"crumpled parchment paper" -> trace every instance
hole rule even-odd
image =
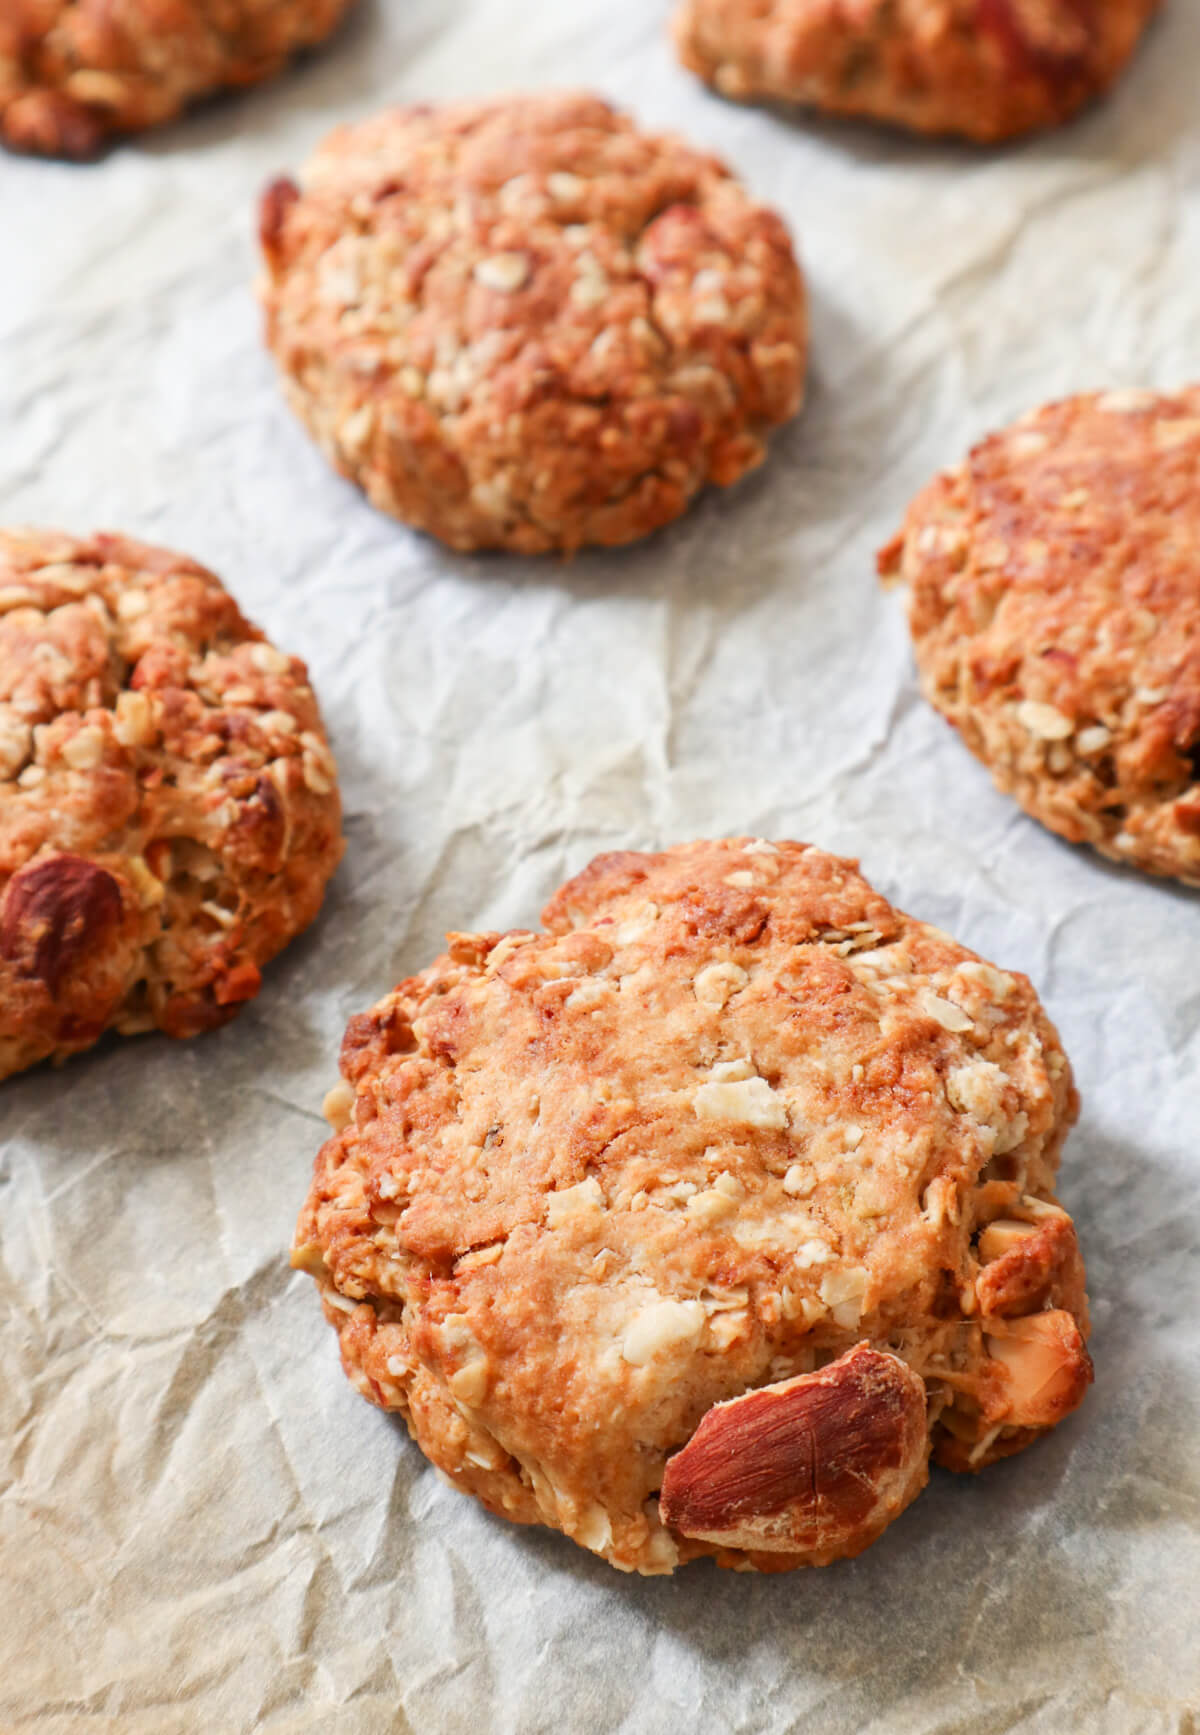
[[[269,89],[221,102],[88,168],[0,160],[0,483],[5,521],[118,528],[202,557],[276,640],[308,658],[344,777],[349,848],[321,921],[270,970],[262,995],[226,1031],[185,1045],[142,1038],[0,1086],[0,1729],[60,1735],[251,1731],[783,1731],[885,1735],[1196,1731],[1200,1691],[1200,897],[1132,876],[1058,842],[1016,811],[916,696],[900,606],[877,592],[871,559],[913,491],[976,436],[1051,395],[1110,384],[1172,384],[1200,373],[1200,6],[1174,0],[1114,98],[1068,131],[992,155],[722,104],[675,67],[662,6],[631,0],[365,0],[337,41]],[[888,896],[1039,984],[1076,1066],[1086,1106],[1061,1176],[1090,1267],[1097,1382],[1082,1411],[1042,1445],[972,1481],[937,1472],[922,1499],[857,1563],[768,1580],[691,1567],[672,1580],[630,1581],[555,1535],[509,1528],[440,1484],[397,1424],[367,1407],[344,1380],[309,1282],[285,1262],[345,1018],[434,954],[444,928],[533,924],[545,895],[596,851],[733,831],[802,837],[857,856]],[[333,475],[283,406],[251,300],[253,199],[269,175],[297,164],[328,126],[385,102],[583,82],[725,154],[792,223],[814,292],[810,403],[756,476],[640,548],[556,562],[458,557],[380,518]]]

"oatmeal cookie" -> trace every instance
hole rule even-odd
[[[222,1025],[259,989],[261,967],[312,921],[342,850],[337,777],[304,666],[271,646],[244,618],[214,575],[184,557],[111,534],[81,540],[53,532],[0,533],[0,1076],[90,1047],[109,1028],[128,1034],[156,1028],[181,1038]]]
[[[961,468],[939,476],[911,505],[903,529],[879,555],[880,572],[907,585],[909,617],[923,691],[1007,793],[1058,835],[1148,871],[1200,886],[1200,386],[1174,394],[1128,391],[1079,396],[1045,407],[978,445]]]
[[[783,222],[751,199],[721,164],[672,137],[642,134],[604,102],[583,93],[552,93],[450,107],[396,109],[331,134],[309,165],[301,186],[283,179],[266,190],[260,209],[266,337],[282,371],[291,404],[341,473],[358,483],[377,507],[461,550],[500,548],[532,554],[630,542],[678,517],[705,483],[731,484],[763,459],[767,432],[797,412],[803,391],[807,329],[805,290]]]
[[[0,0],[0,138],[9,148],[79,159],[95,156],[112,136],[143,129],[175,117],[190,101],[223,88],[253,84],[275,75],[293,52],[321,41],[336,27],[351,0]]]
[[[1090,1380],[1084,1276],[1072,1222],[1052,1194],[1061,1143],[1078,1110],[1068,1062],[1028,980],[987,964],[940,932],[897,911],[847,862],[802,844],[744,839],[601,857],[553,896],[543,932],[450,934],[447,954],[350,1022],[326,1112],[336,1131],[319,1153],[292,1260],[315,1277],[349,1377],[371,1402],[400,1414],[430,1460],[497,1515],[559,1529],[622,1569],[658,1574],[700,1554],[763,1571],[827,1562],[862,1550],[922,1489],[930,1456],[965,1471],[1022,1448],[1075,1407]]]
[[[1061,124],[1110,87],[1128,61],[1160,0],[757,0],[684,0],[673,25],[682,62],[727,97],[801,103],[842,115],[874,118],[930,134],[956,134],[984,144]]]

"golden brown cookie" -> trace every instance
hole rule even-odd
[[[1200,387],[1173,394],[1127,391],[1081,396],[1048,406],[977,445],[961,468],[941,475],[912,503],[903,528],[879,556],[880,573],[909,586],[909,617],[923,691],[1005,790],[1052,831],[1133,866],[1200,885]]]
[[[358,483],[376,506],[460,549],[504,548],[529,554],[632,541],[678,517],[705,483],[731,484],[764,458],[766,433],[798,410],[803,390],[807,331],[804,285],[782,220],[755,203],[720,164],[673,137],[644,134],[598,98],[578,93],[548,93],[440,109],[397,109],[330,135],[297,185],[285,179],[268,188],[261,205],[266,331],[293,406],[339,471]]]
[[[214,575],[184,557],[109,534],[82,540],[51,531],[0,533],[0,1076],[92,1046],[108,1028],[131,1033],[157,1028],[180,1038],[222,1025],[260,988],[260,968],[314,919],[342,850],[336,773],[304,666],[271,646],[244,618]]]
[[[13,149],[83,159],[95,155],[113,135],[140,130],[173,118],[192,100],[223,88],[253,84],[275,75],[293,52],[321,41],[335,28],[351,0],[106,0],[0,0],[0,140]]]
[[[888,121],[923,133],[956,134],[986,144],[1062,123],[1110,87],[1128,61],[1160,0],[754,0],[684,0],[673,25],[682,62],[728,97],[801,103],[834,113]]]
[[[349,1024],[327,1113],[333,1125],[298,1224],[293,1264],[315,1276],[349,1376],[370,1401],[403,1415],[423,1452],[459,1486],[506,1518],[555,1527],[623,1569],[657,1574],[699,1554],[766,1571],[827,1562],[862,1550],[922,1489],[929,1456],[966,1471],[1026,1445],[1077,1405],[1090,1379],[1084,1275],[1072,1223],[1052,1195],[1061,1144],[1078,1108],[1070,1067],[1031,986],[896,910],[847,862],[802,844],[743,839],[600,857],[549,902],[543,933],[451,934],[448,953]]]

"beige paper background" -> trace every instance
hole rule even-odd
[[[1015,811],[916,698],[899,606],[876,592],[871,560],[913,490],[976,435],[1056,392],[1200,376],[1200,7],[1175,0],[1115,99],[1067,132],[992,156],[720,104],[673,65],[661,5],[639,0],[366,0],[338,42],[270,89],[215,106],[90,168],[0,160],[0,485],[4,520],[116,527],[193,552],[220,570],[254,619],[309,661],[344,774],[350,848],[321,921],[276,967],[238,1024],[194,1044],[136,1041],[0,1087],[0,1729],[62,1735],[247,1731],[577,1731],[1162,1732],[1195,1735],[1200,1704],[1200,898],[1123,873],[1056,842]],[[804,837],[852,854],[895,900],[1039,982],[1075,1061],[1086,1103],[1062,1176],[1090,1264],[1098,1382],[1083,1411],[1036,1450],[971,1482],[938,1473],[918,1504],[858,1563],[766,1581],[692,1567],[672,1581],[629,1581],[556,1536],[506,1528],[439,1484],[400,1429],[350,1391],[307,1280],[289,1273],[284,1252],[322,1129],[317,1113],[346,1017],[432,954],[445,927],[529,924],[552,888],[599,848],[745,830]],[[332,475],[281,405],[250,297],[252,199],[267,176],[297,163],[330,123],[396,99],[583,81],[725,153],[790,220],[812,280],[815,350],[809,407],[756,477],[639,549],[556,563],[457,557],[382,520]]]

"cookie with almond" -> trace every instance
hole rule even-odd
[[[1200,387],[1172,393],[1126,390],[1081,395],[1046,406],[977,444],[963,465],[938,477],[913,501],[901,530],[878,556],[881,575],[906,587],[910,625],[922,690],[1006,792],[1053,832],[1133,867],[1200,886]]]
[[[1091,1377],[1083,1268],[1072,1222],[1053,1194],[1060,1148],[1078,1109],[1069,1064],[1031,985],[891,906],[849,862],[803,844],[746,838],[600,857],[550,899],[541,931],[450,934],[447,953],[349,1023],[327,1112],[331,1124],[297,1228],[292,1264],[314,1276],[348,1376],[368,1400],[403,1417],[423,1453],[459,1487],[501,1516],[558,1529],[623,1570],[662,1574],[699,1555],[769,1572],[857,1555],[920,1494],[931,1458],[970,1471],[1031,1443],[1079,1404]]]
[[[59,1060],[93,1045],[107,1030],[190,1036],[226,1023],[260,989],[261,968],[315,917],[343,847],[336,772],[304,665],[267,642],[212,573],[184,556],[109,534],[80,539],[52,531],[0,532],[0,1078],[48,1058]]]

